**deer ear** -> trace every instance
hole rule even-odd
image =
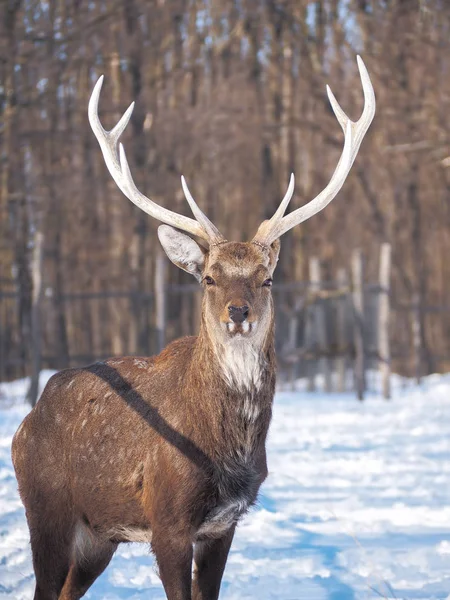
[[[270,246],[270,260],[269,267],[272,271],[273,272],[276,268],[279,256],[280,248],[280,241],[281,240],[277,239]]]
[[[202,275],[205,259],[205,250],[190,237],[167,225],[162,225],[158,227],[158,237],[169,259],[178,267],[193,275],[198,281],[202,281]]]

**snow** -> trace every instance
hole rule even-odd
[[[419,388],[395,378],[394,399],[388,403],[373,393],[364,403],[359,403],[352,394],[305,393],[301,381],[297,391],[279,391],[276,396],[273,421],[268,442],[270,476],[263,486],[259,504],[239,526],[225,572],[221,600],[288,600],[433,599],[450,599],[450,376],[429,376]],[[10,457],[11,438],[28,409],[24,401],[26,380],[0,385],[0,599],[23,600],[32,598],[34,582],[25,516],[18,494]],[[165,596],[147,545],[130,544],[121,546],[107,569],[85,596],[92,600],[163,600]],[[44,372],[42,380],[47,380],[51,373]]]

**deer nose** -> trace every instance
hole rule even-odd
[[[240,306],[236,306],[232,305],[228,307],[230,319],[235,323],[241,323],[247,319],[249,312],[249,307],[246,305]]]

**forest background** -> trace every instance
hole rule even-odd
[[[290,173],[296,173],[296,191],[290,210],[310,200],[328,183],[343,146],[343,136],[324,93],[327,82],[352,120],[358,119],[364,102],[355,57],[359,52],[369,70],[377,97],[377,113],[343,190],[327,210],[285,235],[275,283],[307,281],[310,257],[319,257],[325,277],[332,280],[339,268],[348,267],[351,251],[360,247],[367,258],[366,278],[376,280],[380,244],[392,243],[392,302],[397,311],[391,320],[391,338],[407,350],[412,341],[407,308],[415,305],[424,372],[450,370],[450,26],[450,3],[445,0],[86,0],[3,0],[0,4],[0,359],[6,379],[26,371],[30,360],[37,242],[41,248],[39,269],[43,298],[40,329],[45,367],[60,368],[106,354],[143,353],[154,351],[152,311],[159,245],[156,233],[158,224],[124,198],[109,175],[87,119],[87,105],[92,88],[101,73],[105,75],[99,113],[107,130],[112,127],[133,99],[137,104],[124,140],[136,185],[155,201],[180,213],[190,214],[181,190],[180,177],[183,173],[196,200],[227,238],[241,241],[252,237],[261,221],[272,215],[287,187]],[[167,299],[168,337],[191,332],[199,302],[180,302],[193,282],[176,268],[167,269],[167,283],[179,292]],[[411,363],[399,354],[393,367],[407,374]]]

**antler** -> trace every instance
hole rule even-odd
[[[288,215],[283,216],[292,195],[289,190],[293,190],[294,178],[292,174],[288,191],[276,212],[271,219],[262,223],[252,241],[264,245],[269,245],[290,229],[313,216],[327,206],[337,194],[343,185],[355,159],[362,141],[373,119],[375,112],[375,96],[368,72],[361,58],[357,55],[357,61],[364,94],[364,108],[361,118],[356,122],[352,122],[341,108],[328,85],[327,88],[328,97],[336,117],[344,132],[345,138],[344,147],[339,161],[330,181],[323,191],[306,205],[297,209]]]
[[[129,107],[114,128],[107,132],[101,124],[98,115],[98,104],[104,76],[101,76],[94,87],[89,103],[88,114],[91,127],[100,145],[107,168],[119,188],[127,198],[146,213],[162,222],[183,230],[201,238],[212,244],[224,241],[224,238],[215,226],[200,209],[188,191],[184,178],[182,176],[182,184],[188,201],[196,220],[184,216],[160,206],[144,195],[138,190],[132,178],[123,145],[119,144],[119,155],[117,148],[118,141],[128,123],[134,108],[134,101]]]

